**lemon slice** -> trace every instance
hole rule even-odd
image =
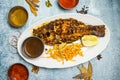
[[[88,46],[88,47],[97,45],[99,42],[98,41],[98,37],[93,35],[84,35],[82,38],[82,43],[84,46]]]

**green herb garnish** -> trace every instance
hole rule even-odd
[[[50,1],[51,0],[47,0],[45,3],[47,7],[52,7],[52,5]]]

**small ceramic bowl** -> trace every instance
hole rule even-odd
[[[77,6],[77,5],[79,2],[79,0],[71,0],[73,1],[67,0],[58,0],[59,5],[64,9],[72,9]],[[70,2],[71,2],[71,3],[70,4]]]
[[[37,37],[27,37],[29,38],[25,39],[22,45],[23,55],[29,58],[37,58],[38,57],[43,53],[44,49],[44,43],[41,41],[43,40],[41,40]]]
[[[24,7],[20,6],[16,6],[12,8],[11,8],[8,15],[8,20],[9,24],[15,27],[17,27],[17,28],[22,26],[25,25],[26,21],[27,23],[28,17],[28,13],[26,9]]]
[[[11,66],[10,67],[8,70],[8,80],[28,80],[29,74],[29,72],[26,66],[20,63],[16,63]],[[23,76],[23,74],[24,74],[24,75]],[[22,77],[21,78],[21,76],[22,76]]]

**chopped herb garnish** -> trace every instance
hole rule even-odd
[[[47,0],[45,3],[47,7],[52,7],[52,5],[50,1],[51,0]]]

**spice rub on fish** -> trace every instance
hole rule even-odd
[[[95,35],[99,37],[104,37],[105,33],[105,25],[95,25],[97,26],[90,25],[86,25],[82,22],[72,18],[68,18],[70,19],[59,19],[49,22],[50,23],[45,23],[41,26],[36,29],[33,29],[33,36],[36,36],[40,38],[45,44],[50,45],[59,44],[63,42],[70,43],[75,41],[79,39],[84,35]]]

